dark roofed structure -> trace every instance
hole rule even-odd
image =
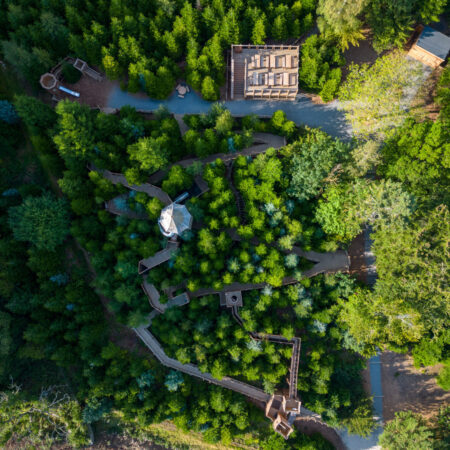
[[[408,54],[415,59],[433,68],[435,68],[442,64],[446,59],[450,50],[450,38],[444,34],[437,31],[430,27],[424,27],[417,40],[411,48]]]

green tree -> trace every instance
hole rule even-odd
[[[409,411],[402,411],[395,414],[395,419],[386,424],[383,432],[380,437],[379,442],[382,448],[388,450],[431,450],[434,448],[433,443],[433,432],[427,427],[425,422],[422,417]]]
[[[172,166],[167,176],[167,179],[163,181],[162,185],[162,189],[166,192],[173,197],[178,193],[180,193],[184,190],[189,189],[193,181],[192,176],[189,175],[185,169],[178,165],[174,165],[176,166]]]
[[[69,219],[66,204],[63,200],[57,199],[48,193],[44,193],[41,197],[27,197],[21,205],[9,209],[8,214],[8,223],[16,239],[20,241],[29,241],[39,249],[48,250],[52,251],[63,242],[69,231]]]
[[[302,88],[310,92],[318,92],[324,101],[329,101],[333,99],[339,87],[341,80],[341,69],[338,67],[344,65],[345,61],[336,45],[330,39],[326,39],[320,35],[312,35],[306,39],[305,43],[301,47],[299,70],[299,83]]]
[[[403,223],[411,214],[415,206],[413,198],[402,187],[399,183],[383,180],[379,182],[368,183],[361,181],[351,184],[330,185],[324,194],[325,201],[321,199],[316,214],[316,218],[326,232],[338,236],[340,240],[347,241],[353,239],[359,232],[362,225],[368,223],[373,225],[377,229],[397,223]]]
[[[393,52],[380,58],[370,68],[367,64],[359,65],[351,65],[346,81],[340,88],[339,99],[342,103],[342,108],[345,112],[347,120],[351,123],[355,135],[367,138],[371,136],[383,138],[388,129],[402,124],[407,116],[407,110],[410,100],[407,91],[413,81],[420,77],[422,70],[417,62],[406,59],[404,54],[400,52]]]
[[[334,140],[324,133],[320,132],[314,132],[306,139],[295,143],[291,145],[291,149],[294,154],[290,168],[291,179],[288,191],[289,195],[293,196],[302,201],[307,200],[319,194],[325,179],[338,162],[343,161],[348,155],[350,146],[338,140]]]
[[[450,234],[450,225],[448,208],[441,206],[409,225],[399,222],[386,227],[382,227],[373,234],[374,243],[373,247],[376,258],[378,278],[373,292],[357,291],[343,306],[340,319],[346,323],[352,336],[358,341],[380,346],[391,343],[397,345],[418,342],[424,337],[428,339],[429,334],[438,335],[443,332],[450,316],[447,271],[443,270],[449,257],[448,241]]]
[[[68,394],[58,391],[56,387],[51,387],[43,390],[38,398],[28,399],[18,386],[12,385],[10,390],[2,392],[0,398],[0,416],[2,424],[0,431],[0,444],[5,446],[9,441],[20,446],[50,446],[54,444],[67,442],[75,447],[84,446],[90,444],[88,430],[81,420],[81,409],[78,403],[70,398]]]
[[[212,77],[208,76],[207,76],[203,79],[202,83],[201,88],[202,97],[206,100],[213,101],[217,100],[219,96],[218,93],[218,88]]]
[[[387,140],[386,144],[382,147],[383,163],[378,170],[380,174],[392,179],[404,182],[413,193],[424,202],[429,202],[433,204],[446,203],[450,198],[450,147],[449,143],[450,135],[449,129],[446,123],[440,120],[434,122],[429,120],[418,123],[409,118],[393,137]]]
[[[139,139],[136,143],[129,146],[127,150],[131,159],[137,161],[139,164],[141,169],[146,170],[150,172],[154,172],[164,167],[168,164],[170,151],[169,144],[170,143],[168,137],[164,135],[157,138],[147,137]]]
[[[347,49],[350,44],[357,45],[358,41],[363,38],[362,30],[362,23],[359,18],[369,0],[364,0],[348,1],[337,5],[335,1],[331,0],[320,0],[317,8],[319,29],[323,33],[337,39],[341,48]]]
[[[96,134],[95,123],[93,119],[94,112],[88,107],[68,100],[65,100],[58,103],[56,110],[58,117],[58,132],[54,137],[54,141],[57,146],[59,153],[64,160],[68,168],[80,169],[82,167],[84,168],[86,163],[91,160],[94,154],[94,150]]]
[[[27,127],[30,133],[34,135],[43,134],[50,134],[50,132],[55,126],[57,117],[53,109],[49,106],[37,99],[36,98],[24,95],[16,95],[14,99],[14,105],[19,115],[23,122]]]
[[[102,64],[106,74],[109,79],[114,80],[119,79],[121,75],[122,71],[118,61],[110,54],[108,53],[108,49],[103,48],[103,53]]]
[[[252,35],[252,43],[255,45],[264,45],[265,43],[266,36],[265,21],[263,17],[259,17],[256,21],[253,28]]]
[[[229,110],[225,110],[216,118],[215,127],[216,130],[219,135],[225,135],[231,131],[233,127],[233,116],[232,118],[231,113]]]

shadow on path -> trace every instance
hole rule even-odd
[[[319,127],[332,136],[348,139],[351,137],[351,127],[345,120],[344,113],[338,110],[338,105],[336,101],[323,105],[315,104],[305,96],[299,95],[295,101],[278,101],[238,100],[224,102],[225,107],[230,110],[233,116],[242,116],[250,114],[255,114],[259,116],[271,116],[276,110],[283,110],[289,120],[293,121],[298,125],[306,125],[310,127]],[[178,115],[207,113],[212,103],[201,98],[192,90],[182,99],[174,93],[166,100],[154,100],[142,94],[132,94],[122,91],[117,84],[109,94],[106,106],[110,108],[120,108],[129,105],[141,110],[150,111],[156,110],[161,105],[166,106],[170,112]]]

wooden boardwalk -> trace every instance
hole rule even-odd
[[[157,198],[166,206],[172,203],[172,201],[167,193],[160,188],[151,184],[147,183],[140,185],[130,185],[123,174],[119,173],[115,173],[107,170],[103,170],[95,168],[92,164],[88,167],[92,170],[99,172],[102,176],[110,181],[114,184],[120,184],[128,188],[139,192],[143,192],[152,197]]]
[[[120,216],[124,216],[133,219],[141,219],[143,220],[148,219],[148,215],[142,212],[142,213],[128,209],[126,210],[118,208],[116,202],[117,199],[121,199],[125,200],[128,199],[128,194],[123,194],[112,199],[105,202],[105,209],[112,214]]]
[[[233,166],[234,160],[227,163],[226,173],[226,177],[228,180],[235,199],[238,211],[238,215],[240,219],[242,224],[246,224],[246,214],[244,201],[242,196],[238,189],[235,187],[233,179]]]
[[[253,399],[265,403],[270,399],[270,395],[266,393],[262,390],[242,382],[229,377],[224,377],[221,379],[214,378],[211,374],[201,372],[196,365],[188,364],[183,364],[176,360],[167,356],[163,349],[157,340],[145,326],[133,329],[158,360],[165,366],[198,378],[210,383],[215,384],[234,391]]]
[[[169,241],[166,248],[158,252],[154,255],[150,257],[140,260],[138,266],[138,274],[142,275],[150,270],[155,267],[169,260],[171,257],[177,250],[179,246],[179,242]]]
[[[253,138],[255,144],[243,150],[232,153],[217,153],[202,159],[200,158],[191,158],[182,160],[175,163],[170,166],[165,170],[160,170],[151,175],[148,179],[149,183],[154,183],[156,184],[162,181],[172,166],[179,165],[184,168],[191,166],[194,162],[200,162],[203,164],[208,164],[220,159],[225,163],[230,162],[240,156],[256,156],[267,151],[270,148],[278,149],[286,145],[286,140],[284,137],[267,133],[254,133]]]
[[[154,285],[148,282],[145,276],[142,286],[144,292],[147,296],[149,300],[150,305],[157,311],[161,314],[164,314],[166,310],[170,308],[175,306],[179,307],[188,304],[190,300],[189,295],[185,292],[168,300],[168,303],[161,303],[159,299],[160,299],[160,295],[158,291]]]

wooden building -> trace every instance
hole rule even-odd
[[[441,65],[446,59],[450,50],[450,37],[427,26],[420,32],[418,39],[413,44],[408,54],[410,56],[428,66],[435,68]]]
[[[231,99],[243,98],[248,99],[262,99],[295,100],[298,90],[299,50],[299,46],[273,45],[232,45],[231,52],[230,83],[230,91]]]

